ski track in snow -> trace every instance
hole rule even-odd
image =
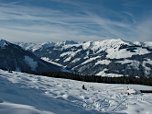
[[[152,89],[152,87],[148,86],[134,85],[109,84],[89,83],[76,81],[65,79],[61,79],[51,78],[42,76],[36,76],[31,74],[21,73],[16,72],[10,73],[0,70],[0,114],[21,114],[20,111],[23,114],[151,114],[152,110],[152,101],[151,94],[145,94],[127,95],[126,91],[128,87],[135,89]],[[86,86],[87,90],[82,90],[82,85]]]

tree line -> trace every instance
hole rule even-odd
[[[86,75],[76,74],[64,72],[51,72],[49,73],[43,73],[40,75],[46,75],[44,76],[59,78],[70,79],[79,81],[90,82],[106,83],[113,84],[137,84],[148,85],[152,86],[152,77],[136,77],[130,76],[114,77],[105,77],[93,75]]]

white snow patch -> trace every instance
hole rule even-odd
[[[101,49],[100,51],[102,51],[112,48],[119,48],[122,44],[131,45],[132,45],[131,42],[124,41],[120,39],[108,39],[108,40],[94,41],[89,41],[82,44],[84,50],[89,48],[90,49],[94,51],[98,51],[96,50]]]
[[[151,52],[146,49],[142,48],[138,48],[134,51],[137,52],[135,54],[141,55],[146,54]]]
[[[101,64],[108,65],[112,62],[109,60],[104,59],[106,60],[101,60],[96,62],[95,65]]]
[[[122,77],[124,75],[113,73],[106,73],[105,71],[109,70],[105,68],[106,69],[104,69],[101,71],[95,74],[98,76],[107,77]]]
[[[148,42],[144,42],[144,46],[148,47],[152,49],[152,41],[146,41]]]
[[[46,57],[41,57],[41,59],[45,61],[55,65],[63,67],[61,66],[64,66],[58,63],[53,61]]]
[[[59,56],[62,57],[63,57],[67,55],[71,55],[73,52],[74,51],[70,51],[68,52],[63,53]]]
[[[93,57],[88,59],[81,64],[82,65],[83,65],[90,62],[99,58],[101,58],[101,56],[95,56],[97,57]]]
[[[125,59],[121,61],[116,61],[116,63],[126,64],[131,63],[134,61],[132,60]]]
[[[81,43],[79,44],[69,44],[62,46],[64,49],[72,48],[73,47],[79,47]],[[61,44],[56,45],[59,46],[61,46]]]
[[[91,41],[90,41],[83,43],[82,47],[83,45],[83,50],[85,50],[89,48],[91,44]]]
[[[151,53],[146,49],[142,48],[138,48],[134,51],[136,52],[132,52],[128,51],[125,49],[118,50],[118,48],[114,49],[115,48],[109,48],[109,50],[108,48],[106,52],[108,53],[107,58],[114,59],[127,58],[132,57],[134,55],[143,55],[149,53]]]
[[[72,58],[73,57],[79,52],[82,50],[78,50],[76,51],[71,51],[65,52],[60,55],[60,57],[64,57],[67,56],[67,58],[63,61],[66,62],[67,62],[71,60]]]
[[[71,57],[69,57],[65,59],[64,62],[67,62],[71,60]]]
[[[78,62],[81,58],[77,58],[73,60],[72,59],[72,63],[74,63]]]
[[[63,57],[69,55],[67,56],[73,57],[79,52],[82,50],[78,50],[76,51],[71,51],[65,52],[60,55],[60,57]]]
[[[105,75],[105,71],[109,70],[105,68],[106,69],[104,69],[98,73],[95,74],[101,76]]]

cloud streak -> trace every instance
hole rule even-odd
[[[137,23],[135,16],[131,12],[125,11],[118,12],[107,8],[103,5],[98,6],[98,4],[93,4],[93,6],[87,2],[83,2],[79,1],[75,2],[67,0],[63,1],[59,0],[48,0],[50,4],[53,1],[57,2],[56,4],[63,5],[63,8],[42,7],[34,5],[27,5],[21,4],[17,1],[9,3],[0,3],[0,25],[1,23],[0,32],[0,36],[12,41],[28,41],[39,42],[44,41],[79,40],[83,41],[90,40],[99,40],[107,38],[121,38],[126,39],[131,38],[128,40],[143,40],[141,37],[146,36],[146,40],[150,40],[151,33],[147,30],[152,28],[149,20],[143,20],[142,23]],[[109,17],[109,14],[115,17],[120,17],[117,19]],[[67,5],[74,6],[70,11]],[[98,12],[99,9],[103,9],[103,11]],[[142,27],[144,27],[145,31],[142,30]],[[139,37],[141,38],[133,38],[134,37]],[[139,34],[143,33],[143,35]]]

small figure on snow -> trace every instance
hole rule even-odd
[[[82,84],[82,89],[87,90],[85,86],[83,85]]]

